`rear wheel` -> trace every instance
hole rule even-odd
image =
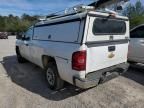
[[[48,83],[48,87],[53,90],[58,90],[62,88],[63,88],[64,82],[60,77],[59,77],[57,68],[55,63],[49,63],[47,67],[46,76],[47,81]]]
[[[136,64],[137,62],[132,61],[128,61],[128,63],[132,64]]]
[[[20,53],[19,48],[16,48],[17,59],[19,63],[25,63],[26,61],[27,60],[23,58]]]

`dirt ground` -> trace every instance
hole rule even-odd
[[[127,73],[101,85],[97,86],[99,87],[92,88],[88,90],[80,90],[77,88],[69,84],[65,84],[65,88],[60,91],[53,91],[49,89],[48,90],[47,84],[45,78],[45,74],[42,70],[42,69],[35,65],[31,63],[19,64],[16,59],[15,50],[15,37],[9,37],[9,39],[7,40],[0,40],[0,108],[144,108],[144,66],[136,65],[138,66],[132,66]]]

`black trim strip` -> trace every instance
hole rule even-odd
[[[80,21],[84,19],[84,18],[81,19],[79,18],[75,19],[71,19],[71,20],[60,21],[51,23],[38,25],[35,25],[35,27],[42,27],[54,25],[62,24],[67,23]]]
[[[88,13],[89,16],[94,17],[107,18],[114,19],[118,20],[129,21],[129,19],[117,18],[112,17],[108,16],[99,15]]]
[[[60,41],[48,40],[35,39],[32,40],[41,41],[46,41],[53,42],[64,43],[68,43],[71,44],[69,43],[77,44],[81,44],[77,42],[70,42]]]
[[[119,39],[121,40],[117,40],[109,41],[111,40],[106,41],[102,41],[94,42],[90,42],[84,43],[89,46],[89,45],[102,46],[110,45],[121,44],[127,43],[131,40],[127,39]]]

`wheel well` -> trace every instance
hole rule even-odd
[[[16,50],[19,49],[19,48],[20,47],[16,46]]]
[[[56,64],[55,58],[50,56],[44,55],[43,54],[42,59],[43,67],[46,69],[48,65],[48,63],[53,62]]]
[[[19,48],[20,47],[16,46],[16,50],[15,48],[17,54],[19,54]]]

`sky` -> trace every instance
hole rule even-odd
[[[10,14],[11,14],[15,15],[20,16],[24,13],[26,13],[30,15],[45,15],[58,11],[62,10],[66,8],[71,7],[78,4],[88,4],[96,0],[0,0],[0,15],[6,16]],[[132,0],[129,2],[133,3],[137,0]],[[143,3],[144,5],[144,0],[141,0]]]

